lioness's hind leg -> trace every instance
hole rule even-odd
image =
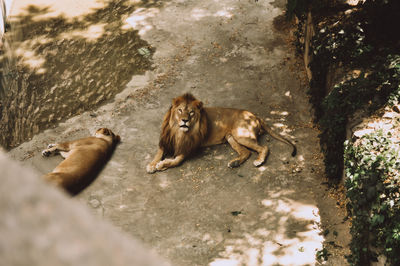
[[[228,163],[228,167],[232,168],[240,166],[242,163],[246,161],[251,154],[251,152],[245,147],[241,145],[234,139],[232,135],[228,135],[226,139],[231,146],[239,155],[238,157],[232,160]]]
[[[269,150],[267,146],[262,146],[258,144],[256,139],[250,138],[240,137],[236,137],[238,138],[235,138],[239,143],[240,144],[249,148],[256,151],[258,153],[258,157],[257,158],[253,163],[253,165],[257,167],[263,164],[267,157],[269,152]]]

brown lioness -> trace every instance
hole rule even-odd
[[[203,107],[203,103],[195,98],[192,94],[187,93],[172,100],[172,105],[166,114],[163,121],[159,144],[159,148],[152,162],[147,165],[146,169],[148,173],[165,170],[178,165],[187,157],[200,147],[209,146],[228,142],[239,156],[228,163],[228,168],[237,167],[247,160],[251,153],[249,149],[256,151],[259,155],[253,164],[257,167],[264,163],[269,151],[267,146],[260,146],[257,142],[258,135],[266,132],[276,139],[291,145],[293,149],[292,156],[296,156],[296,146],[288,140],[273,132],[264,122],[249,111],[229,108],[207,107]]]
[[[58,186],[63,188],[72,194],[76,194],[92,181],[100,171],[111,155],[116,145],[120,140],[119,136],[114,134],[110,129],[104,128],[100,128],[95,132],[94,136],[56,144],[49,144],[47,149],[42,151],[42,155],[46,157],[59,152],[65,159],[50,173],[43,176],[45,180]]]

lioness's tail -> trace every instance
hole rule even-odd
[[[259,118],[259,121],[261,125],[263,130],[265,131],[274,138],[287,144],[291,146],[292,146],[293,150],[291,155],[294,157],[297,153],[297,149],[295,145],[293,143],[282,136],[276,133],[270,128],[269,128],[263,120]]]

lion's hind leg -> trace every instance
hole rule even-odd
[[[253,163],[253,165],[257,167],[263,164],[265,161],[269,153],[269,150],[267,146],[262,146],[257,143],[257,139],[255,138],[239,137],[235,137],[236,141],[240,144],[244,146],[257,152],[258,153],[258,157],[257,158]]]
[[[228,167],[232,168],[240,166],[240,165],[248,159],[251,154],[251,152],[245,147],[241,145],[234,139],[232,135],[228,135],[226,138],[228,142],[231,146],[239,155],[238,157],[232,160],[228,163]]]

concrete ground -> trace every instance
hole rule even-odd
[[[214,1],[174,0],[158,2],[138,9],[122,17],[123,23],[117,27],[133,27],[150,46],[140,52],[145,56],[152,52],[152,68],[143,75],[134,75],[115,98],[100,107],[73,117],[51,129],[47,129],[11,151],[9,155],[42,173],[50,172],[62,159],[58,157],[44,158],[39,154],[48,144],[87,136],[100,127],[108,127],[121,136],[122,141],[107,166],[92,184],[75,198],[87,206],[100,218],[108,220],[128,234],[142,241],[175,265],[317,265],[316,254],[324,245],[330,254],[327,265],[346,265],[344,255],[348,250],[349,234],[343,211],[337,207],[337,200],[329,196],[324,181],[322,155],[319,147],[318,132],[313,125],[311,108],[306,95],[305,74],[302,63],[296,57],[290,41],[292,26],[283,19],[285,0],[226,0]],[[274,130],[293,140],[298,145],[298,155],[292,158],[290,147],[267,136],[261,136],[260,142],[269,146],[271,152],[266,163],[258,168],[253,166],[254,154],[240,168],[228,169],[227,162],[236,155],[227,144],[205,149],[179,167],[148,175],[145,169],[157,149],[161,121],[173,98],[185,92],[191,92],[208,106],[221,106],[247,109],[264,118]],[[80,12],[70,12],[71,19],[82,14],[83,5],[89,14],[92,7],[88,4],[72,4],[67,7],[54,6],[52,10],[80,8]],[[115,1],[134,5],[136,1]],[[88,3],[93,1],[71,1],[75,3]],[[110,71],[108,75],[120,75]]]

